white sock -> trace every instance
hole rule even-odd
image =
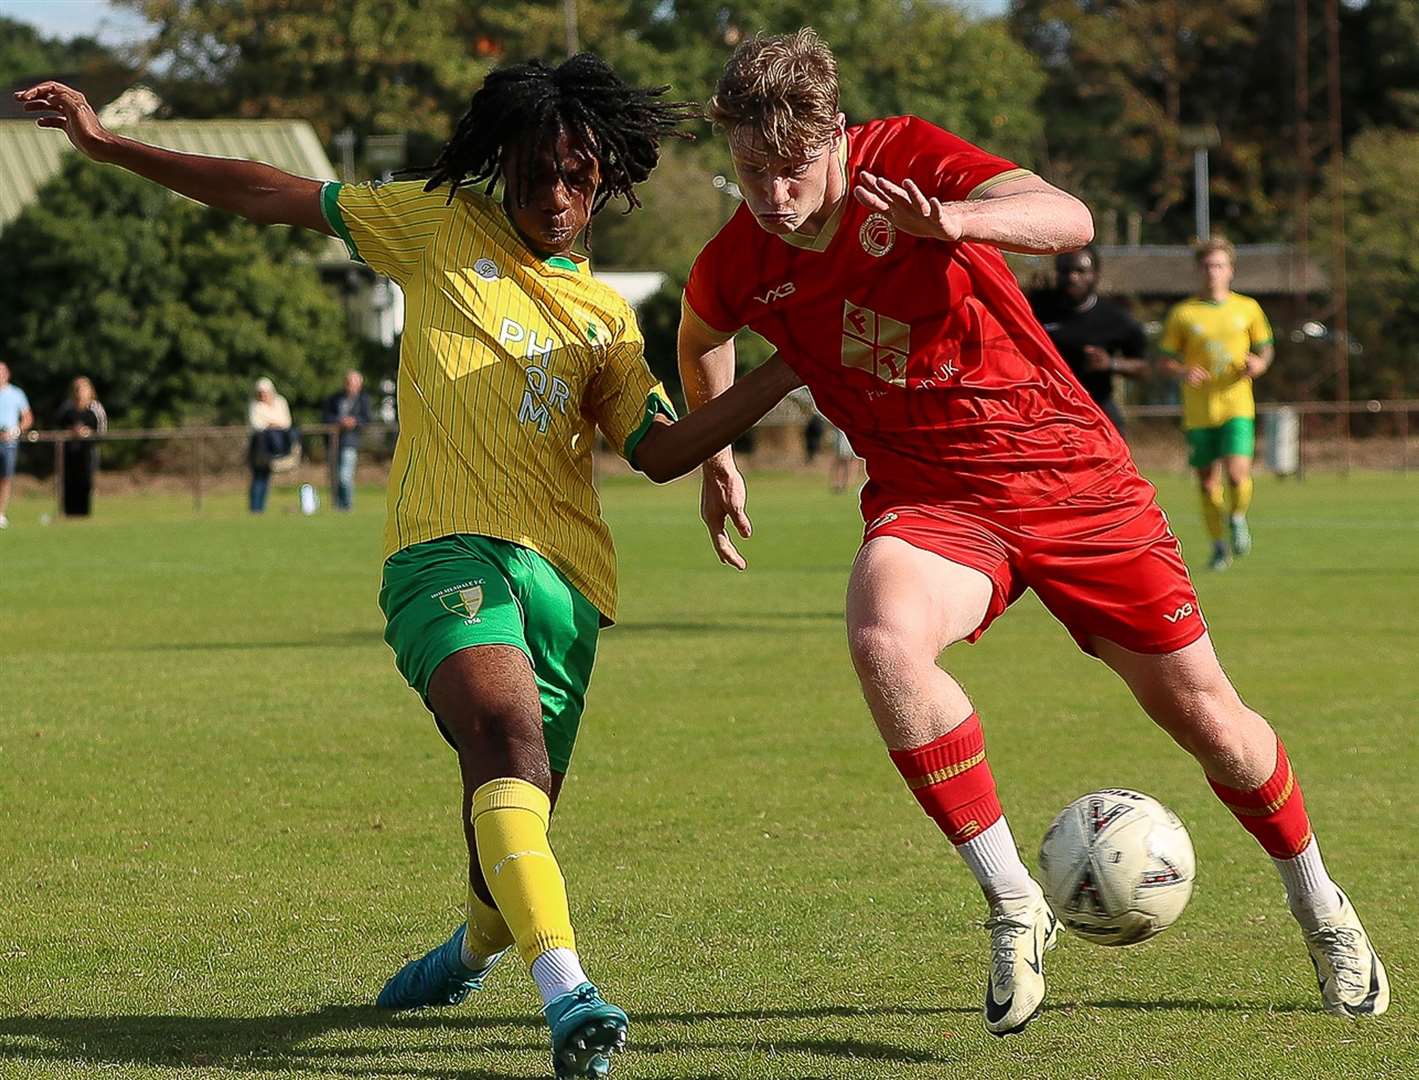
[[[531,975],[542,997],[544,1007],[563,994],[569,993],[588,980],[581,966],[576,951],[566,948],[552,948],[537,957],[531,966]]]
[[[1324,865],[1316,839],[1314,835],[1302,853],[1290,859],[1272,859],[1285,886],[1289,908],[1305,929],[1315,929],[1321,920],[1339,913],[1341,905],[1339,894]]]
[[[1001,901],[1024,899],[1034,894],[1034,887],[1028,871],[1019,856],[1014,839],[1006,820],[1003,816],[991,826],[956,849],[980,885],[989,903],[993,905]]]

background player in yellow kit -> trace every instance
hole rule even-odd
[[[263,164],[174,153],[107,132],[79,92],[48,82],[19,94],[28,111],[54,111],[38,123],[64,129],[80,152],[119,165],[190,197],[259,222],[297,225],[342,237],[353,255],[397,281],[407,293],[398,390],[401,427],[391,474],[380,601],[398,666],[458,753],[469,856],[468,919],[448,941],[401,969],[378,996],[380,1006],[398,1009],[459,1002],[482,982],[504,951],[514,943],[542,994],[558,1076],[605,1076],[628,1021],[585,977],[575,945],[563,876],[547,840],[548,821],[570,761],[600,628],[616,615],[615,557],[592,481],[592,451],[597,428],[629,462],[659,481],[689,470],[751,426],[799,380],[774,358],[715,402],[678,423],[646,361],[633,311],[571,251],[593,215],[617,195],[637,206],[634,187],[653,171],[660,143],[693,110],[624,83],[599,58],[583,53],[553,68],[533,61],[489,74],[425,181],[349,186],[295,177]]]
[[[1246,518],[1252,495],[1251,465],[1255,446],[1255,405],[1251,382],[1265,372],[1273,358],[1272,330],[1257,301],[1231,291],[1235,250],[1227,240],[1214,238],[1198,247],[1196,258],[1201,278],[1201,293],[1174,306],[1169,313],[1159,346],[1167,369],[1183,381],[1184,427],[1189,446],[1189,461],[1200,481],[1204,516],[1213,544],[1211,568],[1226,569],[1232,555],[1240,556],[1250,552],[1251,538]],[[1224,469],[1229,489],[1230,554],[1224,529],[1222,477]]]

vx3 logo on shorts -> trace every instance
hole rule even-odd
[[[787,298],[796,292],[796,285],[792,282],[787,282],[772,288],[763,294],[755,297],[758,302],[765,305]]]
[[[1176,623],[1182,619],[1196,614],[1197,610],[1190,601],[1175,610],[1173,613],[1165,613],[1164,618],[1170,623]]]

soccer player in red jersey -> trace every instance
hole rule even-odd
[[[734,379],[734,333],[747,326],[768,339],[810,388],[823,415],[846,433],[867,464],[864,543],[851,571],[846,610],[851,654],[871,713],[908,787],[963,857],[988,899],[991,954],[984,1009],[986,1027],[1001,1036],[1021,1030],[1037,1014],[1044,996],[1042,953],[1054,944],[1056,919],[1020,858],[998,801],[977,716],[963,689],[936,662],[948,644],[975,640],[1024,590],[1032,588],[1083,649],[1116,670],[1151,717],[1197,760],[1218,796],[1274,860],[1313,959],[1327,1012],[1378,1016],[1388,1005],[1387,977],[1353,909],[1326,873],[1287,754],[1268,722],[1244,704],[1219,665],[1175,536],[1115,430],[1060,358],[1015,282],[1000,251],[1051,254],[1082,247],[1093,235],[1086,206],[1030,173],[914,116],[844,126],[833,55],[811,30],[744,42],[730,59],[708,112],[728,139],[745,202],[698,256],[686,289],[679,344],[682,375],[692,409],[724,391]],[[748,536],[744,484],[728,449],[705,465],[702,510],[721,560],[742,569],[725,518]]]

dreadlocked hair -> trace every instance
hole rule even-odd
[[[601,180],[590,211],[594,216],[615,196],[625,197],[628,211],[641,204],[633,187],[648,178],[658,162],[660,142],[664,137],[694,138],[678,126],[698,114],[696,104],[660,100],[670,87],[637,88],[626,83],[600,57],[584,51],[553,67],[538,59],[500,69],[488,75],[431,168],[411,170],[404,175],[427,179],[426,192],[447,183],[450,203],[459,186],[482,183],[490,196],[503,174],[504,163],[513,147],[555,139],[561,129],[580,138],[599,163]],[[520,204],[528,198],[529,170],[520,171],[521,190],[514,193]]]

